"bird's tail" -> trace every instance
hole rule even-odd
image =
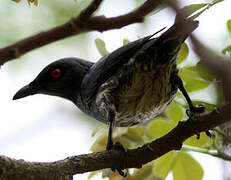
[[[200,22],[195,20],[195,21],[188,19],[184,20],[186,21],[181,22],[177,22],[165,32],[161,35],[163,37],[161,38],[172,39],[177,38],[183,41],[198,27],[199,23]]]
[[[180,49],[182,44],[185,40],[198,26],[199,22],[186,19],[184,22],[178,22],[176,23],[160,36],[157,41],[159,41],[158,46],[162,49],[164,53],[171,56],[173,55],[177,55]],[[184,23],[186,24],[183,24]],[[188,28],[185,28],[186,27]]]

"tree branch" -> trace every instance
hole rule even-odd
[[[13,180],[22,179],[28,180],[41,179],[45,180],[58,179],[71,179],[71,176],[76,174],[108,168],[114,167],[115,168],[140,168],[144,164],[153,160],[159,157],[172,150],[177,150],[181,149],[183,142],[188,138],[194,135],[204,131],[208,130],[226,122],[231,119],[231,110],[230,105],[224,105],[219,111],[215,110],[211,112],[202,114],[196,121],[189,120],[181,122],[172,130],[166,135],[150,143],[136,149],[130,149],[125,153],[119,151],[113,150],[109,151],[105,151],[70,157],[66,158],[66,159],[54,162],[46,163],[26,162],[22,160],[15,160],[4,156],[0,156],[0,179],[4,180],[15,179]]]
[[[83,20],[83,21],[88,19],[98,8],[102,2],[104,0],[93,0],[91,4],[85,9],[81,12],[78,18],[81,20]]]
[[[95,30],[101,32],[112,29],[120,28],[133,23],[142,22],[145,16],[155,9],[162,1],[160,0],[148,0],[143,3],[140,7],[129,13],[116,17],[107,18],[103,16],[97,16],[91,17],[91,16],[99,6],[102,0],[94,0],[86,9],[82,11],[78,17],[74,18],[67,22],[61,25],[46,31],[37,34],[22,40],[18,42],[8,46],[0,49],[0,65],[1,65],[10,60],[17,58],[26,53],[32,50],[43,46],[48,44],[71,36],[80,34],[81,33]]]

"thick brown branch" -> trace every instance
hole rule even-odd
[[[0,157],[0,180],[6,180],[13,179],[15,180],[20,179],[24,179],[28,180],[33,179],[41,179],[45,180],[70,178],[72,175],[97,170],[114,167],[117,168],[140,168],[144,164],[153,160],[159,157],[172,150],[177,150],[181,149],[182,143],[188,138],[200,132],[208,130],[228,121],[231,117],[231,109],[230,105],[225,105],[218,111],[216,110],[202,115],[195,121],[190,120],[178,123],[178,126],[171,131],[166,135],[152,142],[141,147],[136,149],[128,150],[126,154],[122,152],[114,150],[88,154],[77,156],[70,157],[63,160],[58,161],[49,163],[37,163],[27,162],[20,160],[15,160],[5,157]]]
[[[135,10],[129,13],[117,17],[107,18],[103,16],[88,17],[96,10],[100,4],[102,0],[95,0],[89,5],[87,9],[83,10],[78,17],[74,18],[62,25],[56,27],[47,31],[42,32],[33,36],[27,38],[9,46],[0,49],[0,65],[1,65],[10,60],[18,57],[34,49],[59,40],[75,35],[85,32],[94,30],[99,31],[105,31],[111,29],[120,28],[130,24],[143,21],[144,17],[158,6],[162,1],[160,0],[147,0],[145,3]]]
[[[78,18],[84,20],[88,19],[98,8],[102,2],[104,0],[93,0],[91,4],[85,9],[81,12]]]

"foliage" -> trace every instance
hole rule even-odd
[[[226,55],[230,58],[231,58],[231,45],[229,45],[225,47],[222,51],[222,53]],[[229,35],[231,35],[231,19],[229,19],[226,24],[228,32],[229,32]]]
[[[105,46],[105,42],[101,39],[100,38],[96,38],[95,41],[96,46],[100,54],[103,56],[107,55],[109,53],[106,48]]]
[[[174,180],[202,180],[204,172],[199,162],[192,157],[188,152],[175,151],[171,151],[158,159],[145,165],[142,169],[136,169],[133,171],[128,171],[128,176],[126,179],[132,180],[141,179],[164,179],[172,172]],[[165,112],[163,116],[158,117],[151,121],[147,127],[115,128],[115,133],[113,134],[114,142],[118,141],[123,144],[124,147],[129,148],[135,148],[164,135],[176,126],[179,121],[187,118],[185,111],[188,107],[187,103],[182,102],[183,97],[179,92],[174,101]],[[193,65],[188,65],[190,48],[185,42],[182,46],[178,56],[178,64],[181,67],[179,73],[185,84],[186,90],[190,93],[197,93],[205,89],[210,86],[217,86],[217,81],[215,78],[199,60]],[[208,154],[210,149],[216,149],[218,146],[214,144],[219,144],[219,135],[216,135],[216,138],[210,138],[203,133],[202,133],[199,140],[195,136],[188,139],[183,144],[190,148],[186,150],[192,150],[194,149],[189,147],[200,148],[195,152],[200,152]],[[91,151],[95,152],[104,150],[107,142],[107,128],[103,128],[105,131],[99,135],[97,139],[91,148]],[[190,14],[198,10],[205,7],[209,8],[207,3],[196,4],[183,8]],[[105,47],[105,43],[102,39],[96,38],[96,45],[101,55],[106,55],[108,52]],[[216,104],[198,100],[193,102],[195,105],[204,104],[206,107],[206,111],[210,111],[216,107]],[[115,180],[120,179],[120,175],[108,173],[107,176],[110,180]],[[230,46],[221,52],[231,54],[231,49]],[[231,19],[227,23],[228,30],[231,34]],[[129,43],[129,39],[123,39],[123,45]],[[201,14],[201,13],[194,15],[193,19]],[[216,4],[218,1],[214,1]],[[101,171],[97,171],[98,174]],[[91,173],[95,174],[96,172]]]

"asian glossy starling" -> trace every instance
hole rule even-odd
[[[198,27],[198,21],[187,20],[183,23],[188,23],[188,30],[183,29],[181,23],[176,23],[160,36],[152,39],[152,35],[137,40],[126,45],[103,57],[95,64],[91,62],[77,58],[66,58],[56,61],[45,67],[33,81],[18,91],[13,98],[15,100],[26,96],[40,93],[62,97],[71,101],[81,110],[85,113],[94,118],[109,125],[109,131],[107,149],[108,150],[113,148],[112,135],[113,126],[119,126],[126,127],[149,121],[164,111],[170,105],[176,94],[178,87],[185,97],[189,105],[189,110],[191,113],[203,111],[201,107],[195,107],[192,103],[183,86],[182,81],[178,75],[177,64],[177,56],[182,44],[190,33]]]

